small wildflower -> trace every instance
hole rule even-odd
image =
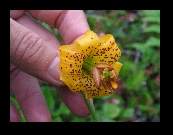
[[[60,79],[68,86],[71,91],[77,93],[83,91],[85,92],[86,96],[86,98],[93,98],[97,97],[110,95],[113,91],[115,91],[118,86],[118,82],[119,80],[118,75],[122,66],[122,64],[117,60],[121,57],[121,52],[116,43],[114,37],[110,34],[98,37],[93,31],[89,30],[88,30],[82,38],[76,40],[74,44],[68,45],[64,45],[59,47],[60,57],[60,61],[59,68],[61,72]]]

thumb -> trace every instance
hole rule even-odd
[[[47,42],[40,38],[40,36],[36,34],[31,31],[10,18],[10,61],[11,63],[25,72],[33,76],[41,79],[47,81],[47,82],[57,86],[64,84],[60,81],[59,74],[60,76],[59,65],[59,59],[57,50],[49,45]]]

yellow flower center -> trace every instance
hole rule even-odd
[[[87,57],[89,58],[85,59],[82,65],[82,71],[86,73],[91,75],[92,73],[92,69],[96,64],[94,61],[94,59],[90,57]]]

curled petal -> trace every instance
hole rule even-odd
[[[117,75],[118,75],[123,65],[122,63],[118,62],[117,62],[112,65],[116,71]]]
[[[113,80],[114,80],[114,82],[118,83],[119,79],[116,71],[115,69],[111,71]]]
[[[94,55],[97,50],[98,52],[98,48],[100,44],[100,39],[97,35],[97,34],[89,30],[87,30],[84,36],[80,38],[75,41],[76,45],[80,46],[82,51],[85,55]]]
[[[109,34],[105,35],[100,37],[100,43],[101,45],[99,46],[99,50],[97,50],[93,56],[93,57],[97,63],[99,62],[103,62],[108,63],[112,65],[113,63],[117,62],[121,55],[121,52],[117,45],[113,36]]]

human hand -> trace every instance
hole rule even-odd
[[[59,80],[60,72],[58,68],[59,58],[58,48],[61,44],[57,39],[54,34],[47,30],[34,19],[35,18],[41,20],[49,25],[58,29],[65,43],[68,44],[72,43],[76,39],[83,35],[89,28],[88,24],[83,11],[77,11],[45,10],[32,10],[28,11],[16,10],[15,11],[11,10],[10,13],[10,88],[18,102],[27,121],[39,122],[40,121],[51,121],[51,116],[46,103],[44,96],[41,91],[37,78],[41,79],[53,85],[58,89],[58,93],[64,102],[75,115],[81,117],[88,117],[90,113],[81,93],[74,93],[70,91],[65,84]],[[12,103],[10,103],[10,121],[20,121],[21,119],[20,114]]]

